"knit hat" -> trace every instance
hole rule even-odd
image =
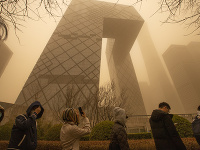
[[[64,122],[74,122],[77,126],[79,123],[79,121],[76,110],[73,108],[67,108],[63,111],[62,118]]]
[[[115,107],[113,111],[114,115],[115,123],[117,121],[121,123],[125,126],[126,120],[126,115],[125,110],[119,107]]]

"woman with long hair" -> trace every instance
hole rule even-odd
[[[64,123],[62,127],[60,132],[60,136],[61,144],[63,148],[63,150],[79,150],[79,141],[81,137],[90,133],[90,124],[89,120],[86,116],[84,112],[83,113],[81,116],[83,117],[83,128],[78,127],[79,121],[79,113],[77,109],[71,108],[67,108],[63,111],[62,118],[62,119]]]

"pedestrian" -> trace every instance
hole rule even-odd
[[[114,123],[113,128],[111,133],[111,137],[109,146],[109,150],[128,150],[130,149],[129,146],[127,138],[127,134],[125,129],[126,127],[125,123],[126,123],[128,117],[125,112],[125,110],[119,107],[115,107],[113,111],[114,117]]]
[[[0,104],[0,123],[3,119],[4,117],[4,109]]]
[[[82,112],[81,117],[83,117],[82,123],[83,121],[83,127],[78,127],[79,122],[79,113],[77,109],[71,108],[66,108],[63,112],[62,117],[62,121],[63,119],[64,123],[61,129],[60,133],[60,137],[62,148],[64,150],[79,150],[79,142],[81,137],[90,133],[91,132],[90,128],[90,124],[89,120],[86,116],[85,112]]]
[[[154,110],[153,111],[152,113],[149,121],[150,121],[151,128],[153,135],[154,140],[156,147],[157,150],[186,150],[186,148],[182,141],[180,137],[172,120],[173,115],[169,114],[170,109],[171,109],[168,103],[164,102],[163,102],[159,104],[159,108]]]
[[[26,114],[22,114],[17,116],[11,132],[11,136],[7,150],[11,150],[15,149],[20,150],[35,150],[37,146],[37,134],[36,119],[38,119],[42,117],[44,110],[40,102],[36,101],[30,105],[26,111]]]
[[[198,106],[197,111],[197,115],[193,121],[192,124],[192,128],[194,136],[198,144],[200,145],[200,106]]]

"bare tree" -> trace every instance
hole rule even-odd
[[[48,14],[52,17],[57,17],[62,15],[63,8],[62,10],[61,6],[65,5],[67,6],[68,5],[68,1],[66,0],[0,0],[0,26],[1,32],[0,36],[1,38],[0,40],[4,40],[7,38],[8,32],[8,28],[7,24],[10,23],[12,24],[15,30],[15,32],[18,30],[20,30],[20,27],[24,25],[21,23],[27,19],[31,19],[36,20],[42,19],[41,15],[41,11],[44,10],[45,10],[47,14]]]
[[[199,35],[200,34],[198,30],[200,27],[200,1],[198,0],[157,0],[158,4],[159,2],[159,7],[155,13],[151,15],[154,15],[159,12],[164,13],[162,14],[167,13],[167,17],[163,23],[178,23],[185,24],[187,29],[191,29],[193,30],[189,33],[191,34],[195,32],[196,33]],[[143,0],[133,0],[133,5],[139,4],[143,5],[141,4],[145,1]]]
[[[79,89],[74,87],[74,85],[68,85],[65,90],[65,92],[61,91],[57,93],[54,97],[53,102],[51,105],[55,115],[56,116],[60,119],[58,120],[62,120],[62,110],[66,108],[77,108],[79,103],[80,102],[82,97]]]

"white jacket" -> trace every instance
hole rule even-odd
[[[81,137],[90,133],[91,132],[90,127],[90,123],[88,118],[86,116],[83,120],[83,128],[81,128],[76,125],[72,122],[65,123],[62,127],[60,132],[60,136],[61,144],[63,148],[63,150],[79,150],[79,141]]]

